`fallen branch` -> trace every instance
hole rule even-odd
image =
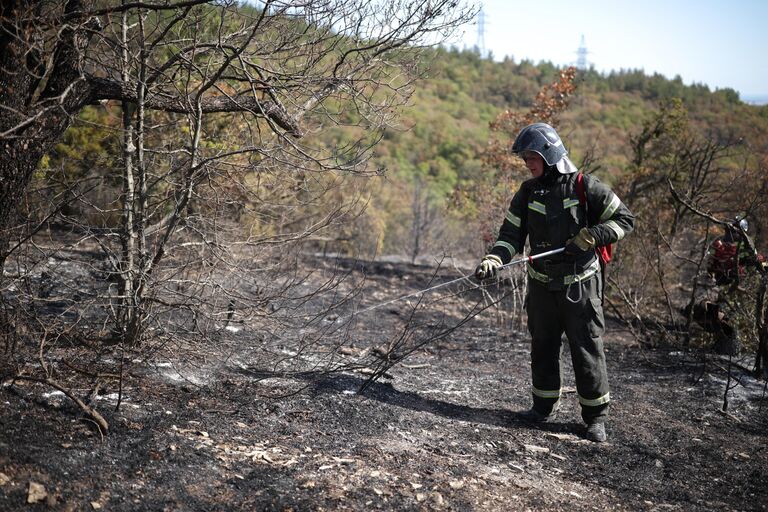
[[[29,376],[17,375],[11,379],[11,384],[18,380],[33,382],[47,385],[61,392],[70,399],[85,413],[89,420],[93,421],[99,428],[102,435],[108,432],[109,428],[107,421],[95,410],[87,405],[69,390],[50,378],[43,379]]]
[[[721,409],[716,410],[718,413],[731,419],[738,423],[742,423],[742,420],[736,416],[728,412]]]
[[[448,336],[466,324],[479,314],[502,301],[512,292],[510,291],[498,299],[488,304],[477,304],[459,321],[455,325],[444,328],[415,342],[410,346],[406,346],[412,335],[412,322],[420,303],[413,306],[410,316],[401,335],[390,344],[389,357],[383,359],[374,367],[370,377],[363,384],[357,392],[361,394],[381,377],[388,375],[388,371],[397,364],[401,364],[410,355],[428,345]],[[399,354],[395,357],[391,357],[397,349]]]

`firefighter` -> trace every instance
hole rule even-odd
[[[718,288],[718,293],[715,301],[702,300],[693,307],[692,318],[706,331],[714,334],[713,352],[722,355],[737,355],[740,349],[738,322],[740,308],[739,304],[744,298],[745,289],[741,286],[749,268],[757,268],[765,265],[765,257],[753,251],[747,234],[749,227],[747,219],[741,216],[737,216],[725,226],[724,234],[714,240],[710,247],[710,252],[707,270]],[[683,311],[686,316],[691,313],[689,305]]]
[[[737,215],[731,223],[726,225],[724,234],[713,241],[711,245],[710,256],[708,267],[708,272],[719,286],[733,284],[745,271],[745,267],[752,266],[756,267],[765,261],[764,256],[754,254],[750,251],[749,246],[745,239],[749,226],[747,219]]]
[[[565,246],[563,253],[529,262],[527,268],[529,285],[527,298],[528,328],[532,338],[531,355],[533,406],[521,416],[524,420],[538,423],[554,420],[562,393],[560,366],[563,332],[568,337],[583,419],[587,425],[586,438],[596,442],[606,441],[605,425],[610,399],[602,337],[604,326],[602,305],[603,277],[596,249],[619,241],[634,229],[634,215],[608,187],[589,175],[579,176],[578,170],[570,160],[561,138],[549,124],[535,122],[521,130],[510,149],[524,160],[533,178],[524,182],[514,195],[494,245],[478,266],[475,274],[478,279],[494,277],[500,267],[522,252],[527,239],[533,255]]]

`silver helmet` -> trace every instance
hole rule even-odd
[[[516,154],[520,154],[526,151],[535,152],[542,156],[547,165],[552,166],[556,166],[558,171],[562,174],[568,174],[578,171],[567,156],[568,153],[561,139],[553,127],[545,123],[533,123],[523,128],[517,136],[511,148],[512,153]]]

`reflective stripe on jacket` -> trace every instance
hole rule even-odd
[[[507,263],[517,254],[522,253],[527,239],[532,253],[536,254],[561,247],[583,227],[587,227],[599,246],[618,242],[633,230],[635,217],[610,188],[591,175],[584,175],[584,189],[587,205],[581,204],[576,187],[577,172],[566,175],[559,175],[549,181],[536,178],[525,181],[514,195],[499,232],[496,242],[490,252],[500,257],[503,263]],[[595,258],[592,253],[579,258],[563,254],[534,261],[530,269],[551,279],[581,274],[593,265]]]

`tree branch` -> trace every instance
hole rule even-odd
[[[44,378],[46,379],[20,375],[16,375],[10,380],[12,381],[21,380],[44,384],[64,393],[67,397],[77,404],[77,405],[93,422],[97,424],[103,434],[109,431],[109,426],[106,420],[94,409],[85,404],[81,399],[74,395],[71,391],[50,378]]]
[[[163,4],[159,4],[147,2],[134,2],[93,11],[75,10],[69,13],[64,17],[64,21],[70,21],[73,19],[81,19],[86,17],[97,16],[120,13],[136,9],[142,9],[152,11],[171,10],[192,7],[210,2],[210,0],[187,0],[176,3],[170,2]]]
[[[268,118],[278,126],[294,137],[301,138],[304,134],[297,119],[289,114],[281,104],[273,101],[262,102],[250,94],[241,94],[236,96],[226,96],[208,97],[200,102],[202,113],[248,112]],[[131,102],[137,102],[136,88],[123,83],[99,77],[89,76],[88,80],[92,88],[91,98],[93,102],[101,100],[117,100]],[[150,109],[183,114],[193,113],[190,99],[182,97],[168,98],[153,96],[145,100],[144,107]]]
[[[751,255],[758,255],[755,245],[751,239],[741,227],[738,223],[734,224],[718,219],[711,214],[700,210],[693,205],[687,200],[682,197],[676,190],[670,179],[668,179],[668,185],[673,198],[693,213],[721,226],[731,226],[739,231]],[[757,265],[756,268],[761,275],[766,275],[766,271],[761,265]]]

